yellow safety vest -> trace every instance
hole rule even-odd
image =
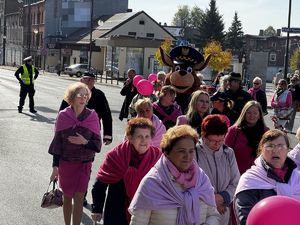
[[[24,83],[26,85],[30,85],[30,78],[28,70],[25,64],[22,65],[23,69],[23,73],[21,75],[21,79]],[[35,68],[32,64],[32,85],[34,82],[34,76]]]

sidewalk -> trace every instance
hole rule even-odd
[[[272,109],[271,104],[271,100],[275,90],[274,84],[270,83],[266,83],[266,88],[265,92],[266,92],[267,101],[268,109]]]

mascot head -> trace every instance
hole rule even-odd
[[[200,71],[206,67],[209,61],[210,57],[209,55],[205,61],[203,56],[200,52],[193,48],[188,46],[177,46],[171,50],[170,55],[166,54],[162,48],[160,48],[161,57],[165,65],[169,66],[171,69],[170,73],[167,74],[165,84],[171,85],[175,88],[177,93],[191,93],[199,89],[200,81],[196,74],[196,71]]]

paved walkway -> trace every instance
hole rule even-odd
[[[273,95],[275,91],[275,87],[274,84],[270,83],[267,83],[266,86],[266,90],[265,90],[267,98],[268,108],[271,108],[271,100]]]

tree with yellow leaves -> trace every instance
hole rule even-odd
[[[227,50],[223,51],[220,42],[214,41],[212,41],[208,43],[204,49],[204,56],[206,57],[209,55],[211,55],[211,60],[210,58],[209,64],[210,68],[215,72],[212,73],[216,73],[224,70],[230,67],[231,63],[232,56],[231,52]]]
[[[170,38],[166,38],[162,43],[160,47],[167,53],[169,53],[171,49],[172,41]],[[155,59],[159,62],[160,66],[164,66],[164,64],[162,60],[159,48],[156,51],[155,55]]]
[[[295,49],[290,59],[290,66],[293,71],[298,70],[300,69],[300,48],[296,48],[298,49]]]

